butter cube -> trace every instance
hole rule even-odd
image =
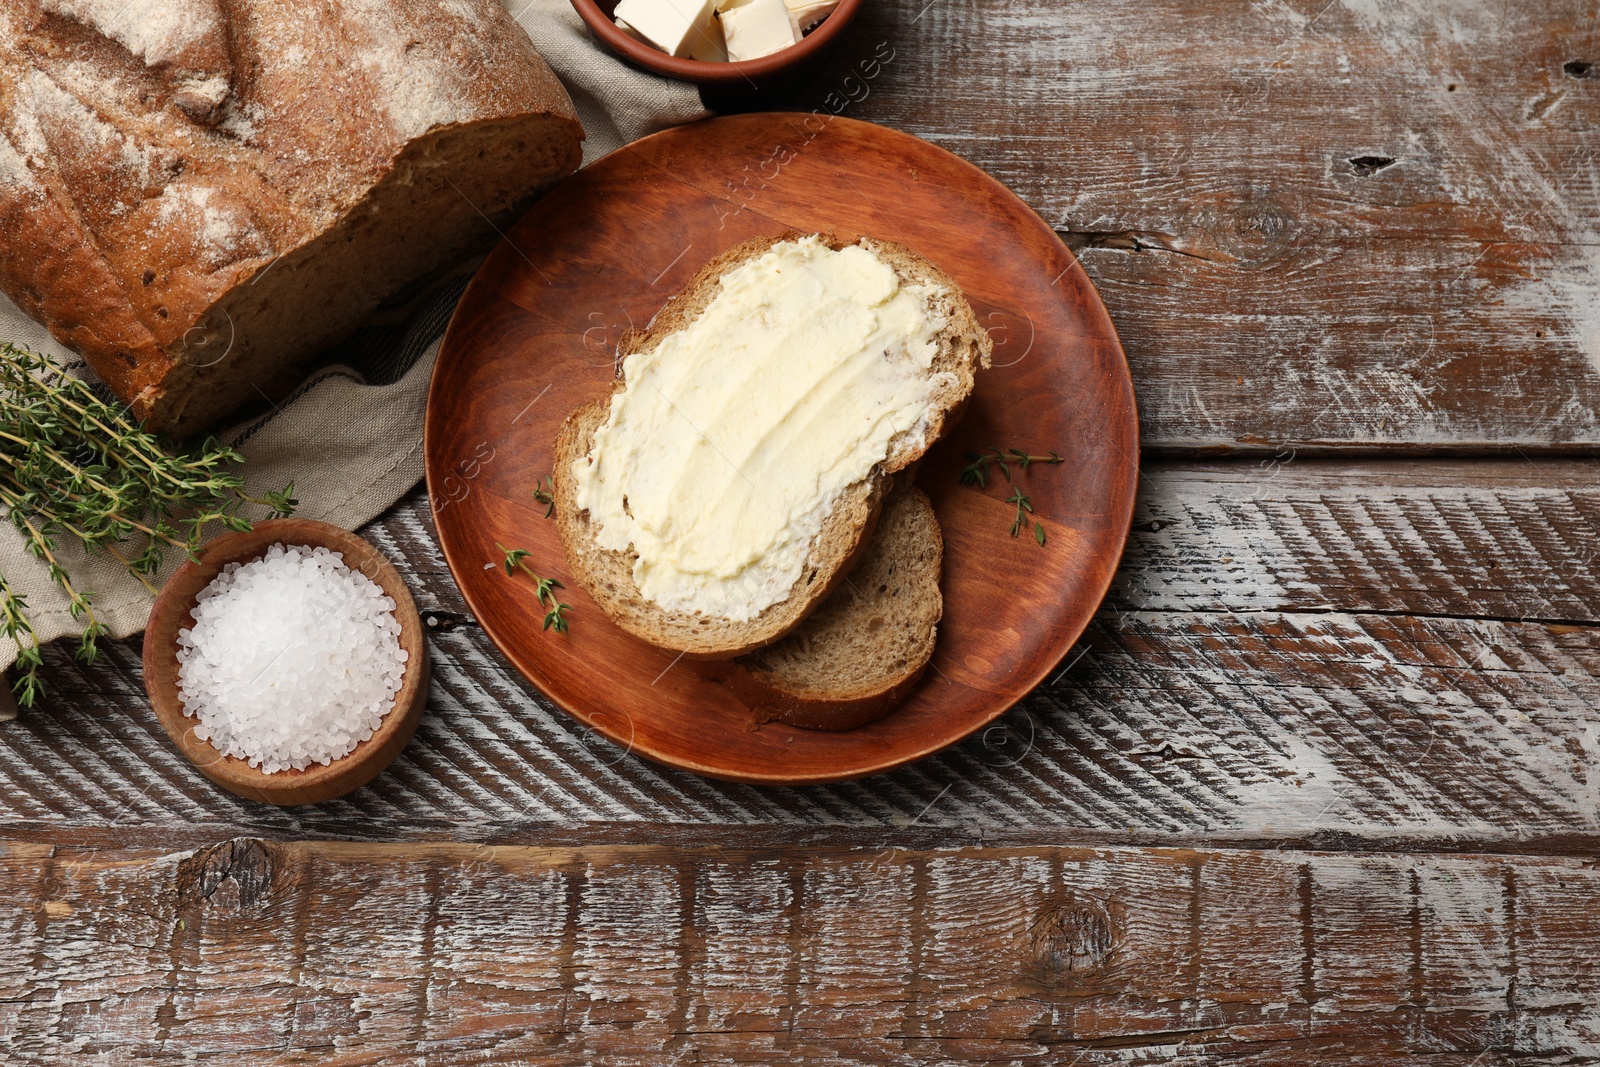
[[[715,0],[620,0],[614,14],[619,23],[624,22],[650,43],[671,55],[682,58],[699,58],[697,51],[710,57],[721,54],[720,31],[714,14]]]
[[[839,0],[784,0],[797,33],[802,34],[810,30],[820,23],[837,8]]]
[[[798,43],[799,35],[791,18],[785,0],[749,0],[727,8],[719,13],[729,58],[734,61],[748,60],[770,55]]]
[[[691,51],[691,58],[705,62],[728,62],[728,57],[724,32],[721,21],[714,14],[707,28]]]

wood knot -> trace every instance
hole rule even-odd
[[[1031,930],[1033,955],[1042,976],[1050,984],[1097,970],[1115,950],[1117,936],[1114,910],[1091,898],[1070,894],[1040,915]]]
[[[198,851],[180,863],[177,874],[180,906],[195,904],[237,912],[255,911],[262,907],[271,893],[274,870],[273,846],[259,839],[239,838],[217,844]]]
[[[1370,176],[1393,165],[1397,161],[1392,157],[1377,155],[1361,155],[1363,156],[1349,157],[1348,161],[1355,173],[1360,176]]]
[[[1187,208],[1181,221],[1182,231],[1190,234],[1187,243],[1190,254],[1231,264],[1242,270],[1261,270],[1276,264],[1314,236],[1294,209],[1259,191],[1229,192],[1197,197]]]
[[[447,633],[452,632],[474,621],[471,616],[465,614],[438,610],[424,610],[420,614],[422,622],[427,631],[431,633]]]

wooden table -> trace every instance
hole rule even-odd
[[[1140,395],[1147,474],[1121,581],[1058,675],[990,730],[930,761],[871,781],[802,791],[724,785],[661,769],[587,735],[508,670],[461,605],[439,559],[420,490],[364,532],[403,566],[434,627],[436,673],[428,716],[393,771],[343,801],[288,812],[223,796],[178,758],[142,698],[137,640],[114,646],[94,670],[51,652],[51,701],[0,730],[0,1061],[27,1062],[562,1063],[1600,1063],[1600,487],[1600,25],[1594,0],[1428,3],[1423,0],[1154,0],[1136,5],[1012,0],[877,0],[825,69],[755,104],[840,112],[910,130],[968,157],[1014,187],[1077,249],[1123,334]]]

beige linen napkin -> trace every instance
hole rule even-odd
[[[477,261],[463,265],[413,305],[404,321],[376,321],[328,355],[333,362],[265,416],[220,435],[244,454],[247,487],[254,495],[294,482],[299,515],[352,529],[377,516],[413,487],[423,475],[422,430],[426,392],[442,330]],[[567,0],[502,0],[570,92],[586,134],[584,163],[653,131],[706,116],[696,88],[630,69],[596,46]],[[143,630],[152,599],[147,590],[112,561],[88,555],[64,540],[59,554],[78,586],[93,591],[96,609],[114,637],[125,637]],[[8,522],[0,522],[0,570],[27,600],[30,618],[43,642],[78,633],[80,627],[42,565],[25,551],[23,539]],[[69,366],[82,367],[38,325],[0,295],[0,338],[53,354]],[[0,667],[11,665],[17,654],[15,643],[0,637]],[[0,721],[15,715],[8,688],[0,684]],[[71,695],[47,691],[45,701]]]

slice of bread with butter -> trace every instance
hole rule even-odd
[[[920,488],[898,486],[886,497],[880,519],[862,557],[835,591],[797,627],[777,643],[735,660],[725,683],[754,712],[758,721],[777,721],[810,729],[846,730],[880,718],[899,705],[924,672],[932,656],[943,605],[940,584],[944,540],[930,500]]]
[[[913,465],[956,420],[991,349],[990,340],[952,279],[910,248],[869,238],[848,245],[822,235],[787,234],[745,242],[709,262],[645,329],[619,344],[619,376],[610,395],[571,414],[558,437],[553,478],[556,514],[572,574],[623,630],[660,647],[710,659],[731,658],[774,643],[799,625],[845,575],[870,537],[893,473]]]

